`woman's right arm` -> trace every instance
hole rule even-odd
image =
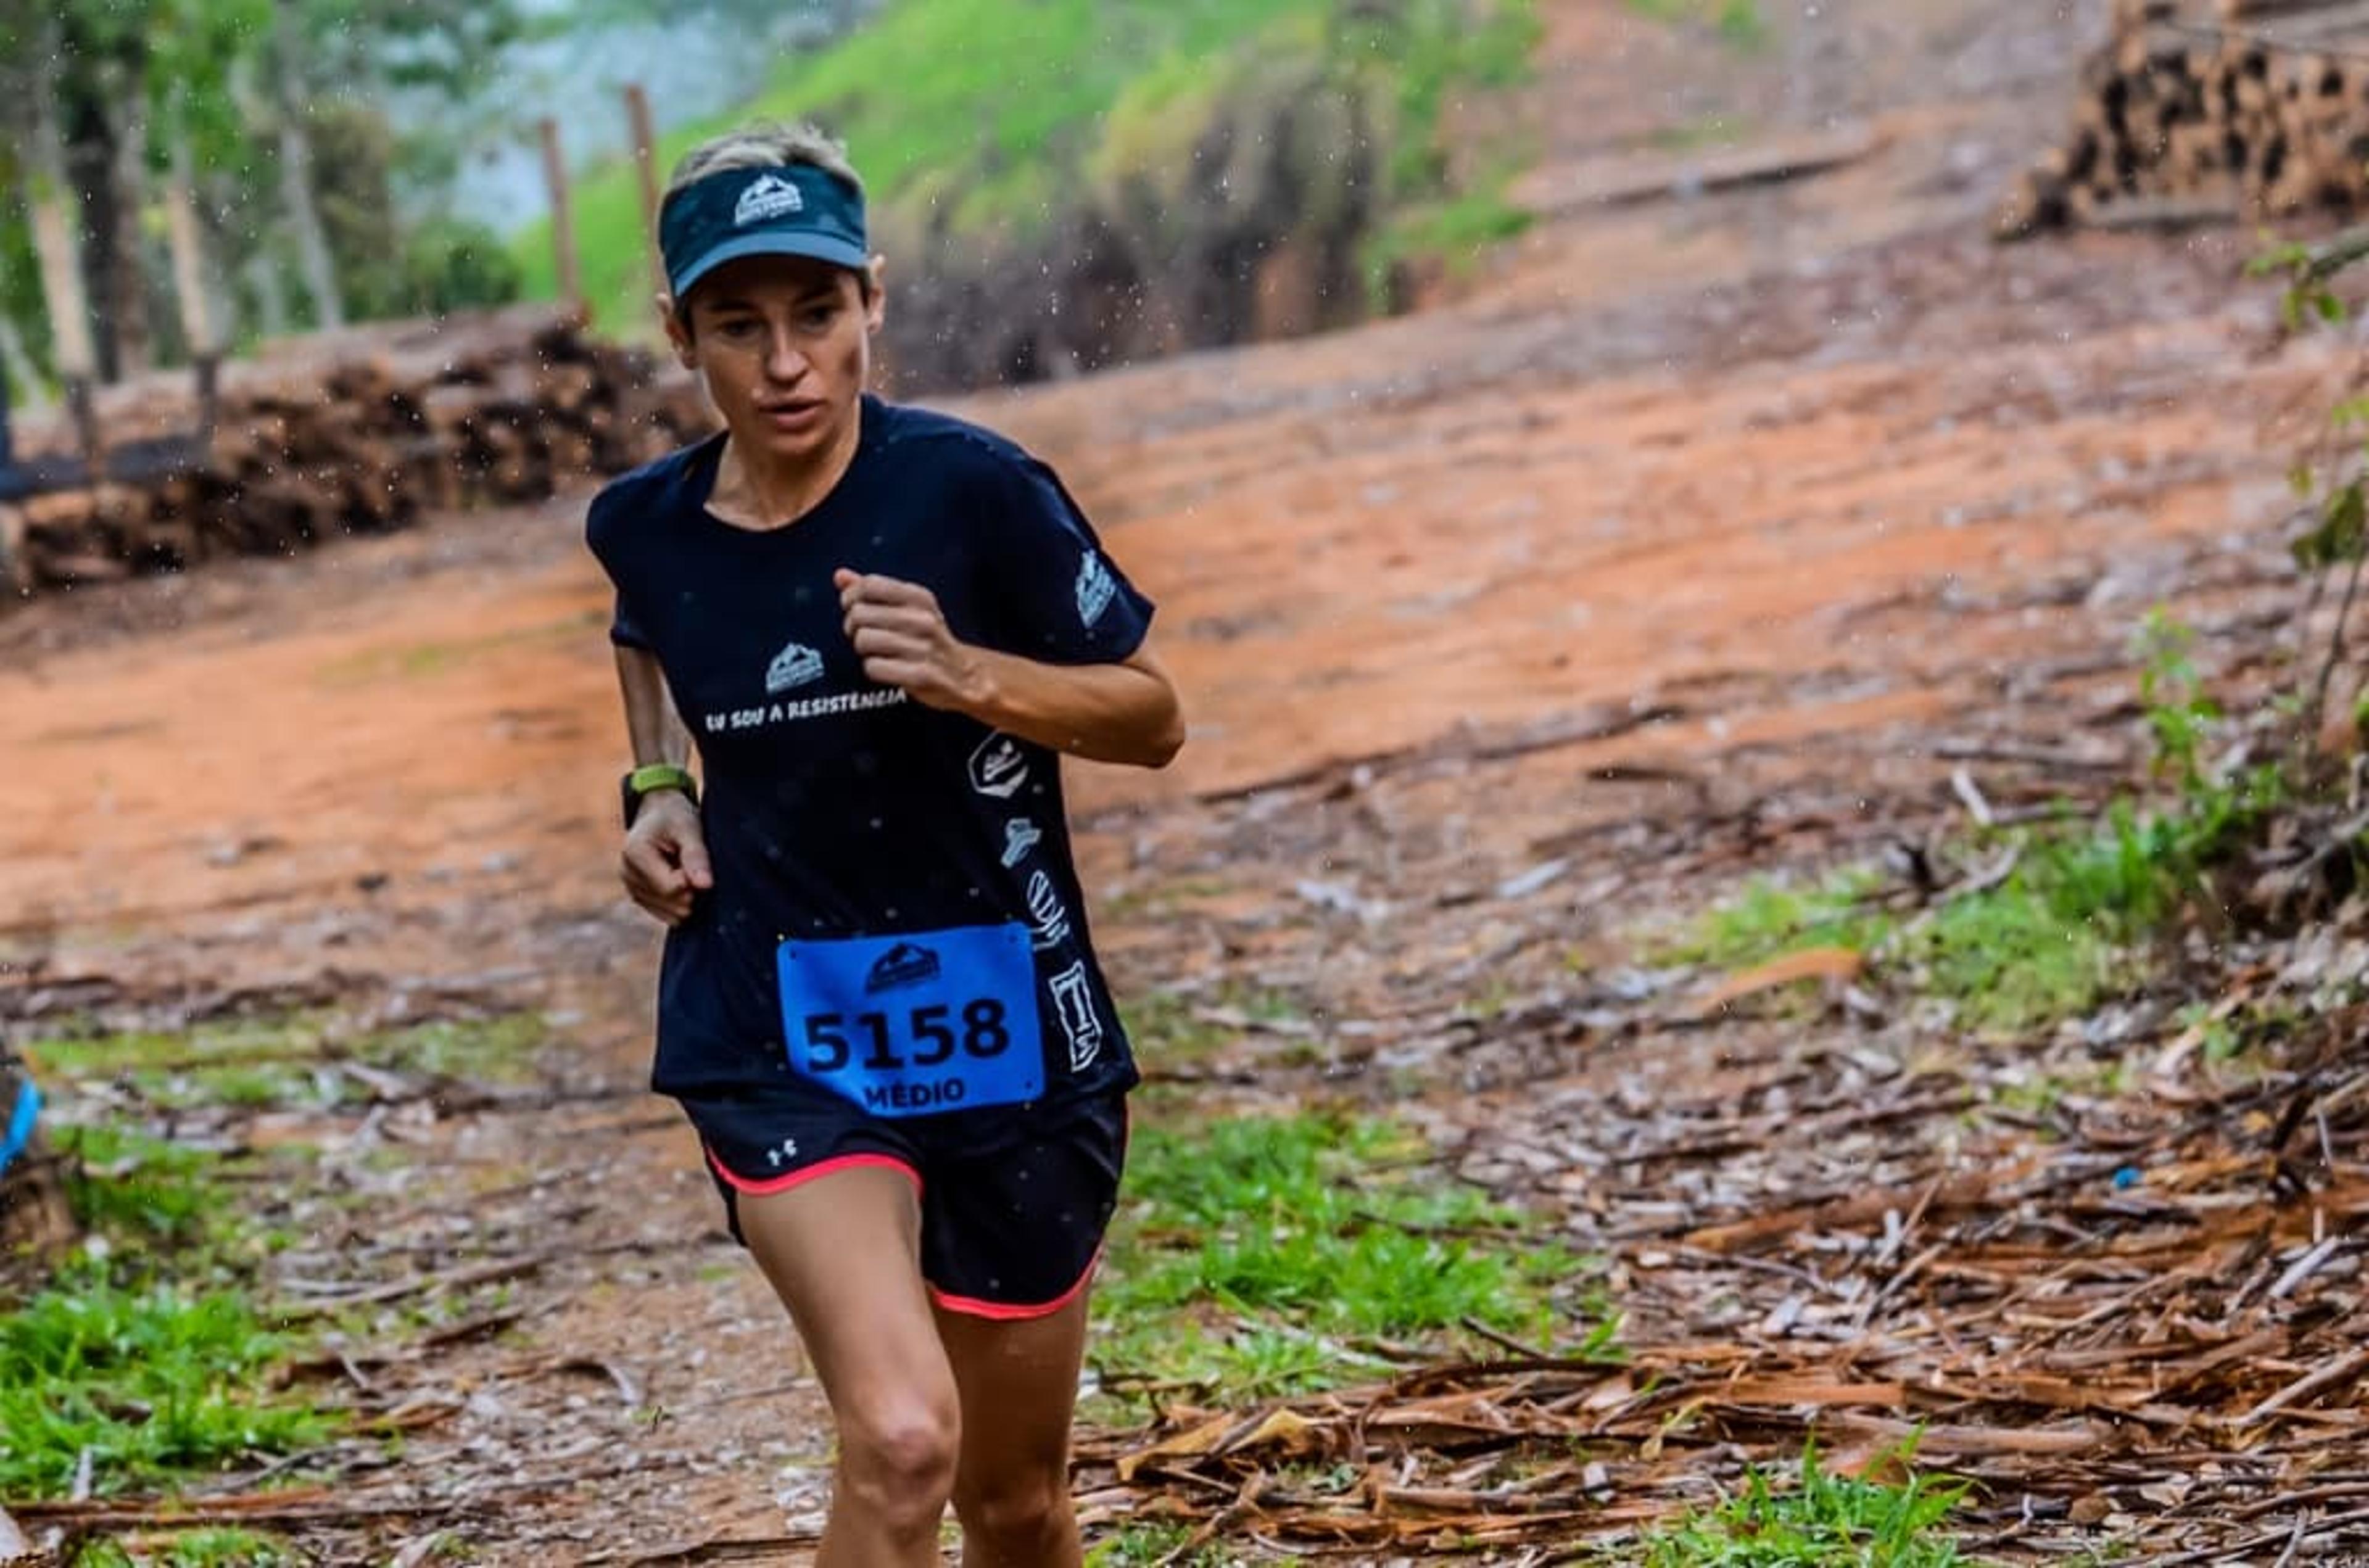
[[[698,808],[682,791],[669,789],[655,792],[644,798],[624,846],[620,874],[630,897],[641,908],[672,926],[689,916],[697,894],[714,885]],[[692,738],[675,706],[657,657],[645,648],[616,646],[615,658],[635,767],[661,763],[688,766]]]

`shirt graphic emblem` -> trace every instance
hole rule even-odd
[[[812,682],[821,678],[825,672],[822,658],[817,651],[803,645],[793,642],[783,648],[768,668],[765,682],[768,695],[777,694]]]
[[[1042,831],[1029,819],[1024,818],[1007,820],[1005,846],[1001,857],[1001,864],[1007,869],[1015,869],[1024,858],[1043,838]]]
[[[795,186],[775,175],[767,174],[760,177],[745,189],[736,205],[734,220],[737,228],[802,212],[804,205],[802,195]]]
[[[1071,1072],[1082,1072],[1099,1058],[1104,1031],[1093,1003],[1085,966],[1082,959],[1047,981],[1069,1044],[1069,1060]]]
[[[1075,586],[1076,603],[1082,624],[1089,628],[1093,627],[1106,611],[1116,591],[1116,580],[1107,565],[1099,554],[1089,552],[1082,562]]]
[[[999,732],[989,737],[974,752],[967,764],[971,782],[977,793],[992,798],[1010,799],[1028,782],[1027,759],[1017,739]]]
[[[1040,951],[1059,945],[1070,937],[1070,929],[1066,911],[1047,874],[1040,869],[1032,874],[1026,891],[1029,911],[1036,929],[1033,945]]]

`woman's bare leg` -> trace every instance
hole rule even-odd
[[[835,1172],[776,1195],[738,1194],[738,1221],[753,1255],[791,1314],[834,1413],[841,1449],[832,1503],[817,1568],[936,1568],[940,1526],[954,1488],[961,1443],[961,1399],[918,1267],[919,1208],[912,1179],[896,1168],[867,1166]]]
[[[1082,1552],[1069,1485],[1069,1441],[1086,1333],[1087,1300],[1083,1292],[1055,1314],[1031,1320],[994,1321],[940,1309],[937,1321],[960,1398],[962,1438],[953,1501],[964,1529],[963,1568],[1082,1568]]]

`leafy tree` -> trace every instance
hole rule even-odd
[[[393,103],[447,100],[485,87],[506,45],[527,30],[520,0],[0,0],[0,305],[35,354],[46,354],[49,337],[20,196],[38,175],[35,105],[54,103],[106,369],[136,369],[171,332],[150,332],[169,279],[160,223],[147,222],[169,174],[195,191],[219,274],[248,280],[247,295],[276,292],[292,265],[312,280],[313,319],[336,321],[349,303],[364,313],[398,307],[414,293],[406,282],[413,248],[393,218],[392,173],[405,164],[386,115]]]

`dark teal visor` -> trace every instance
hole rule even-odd
[[[853,185],[821,167],[804,164],[768,167],[727,169],[707,175],[673,193],[661,207],[658,240],[672,296],[680,305],[698,281],[722,264],[746,257],[766,255],[805,257],[860,271],[869,264],[863,197]]]

